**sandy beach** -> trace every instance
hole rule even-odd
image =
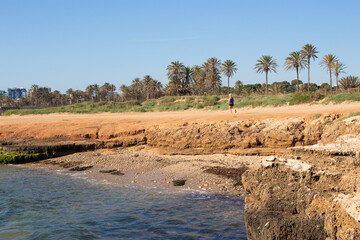
[[[267,157],[249,156],[239,156],[227,154],[199,155],[195,156],[189,155],[161,155],[150,153],[144,151],[145,146],[140,146],[127,149],[122,148],[109,150],[107,149],[88,152],[77,153],[61,157],[25,164],[25,166],[34,167],[46,167],[54,170],[77,171],[81,172],[85,176],[107,184],[118,184],[122,186],[126,185],[167,188],[174,190],[181,190],[200,191],[210,194],[219,194],[233,196],[244,197],[245,193],[241,185],[241,174],[248,169],[258,169],[262,160]],[[180,186],[174,186],[174,181],[184,181],[184,185]]]

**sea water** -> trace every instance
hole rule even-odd
[[[165,189],[110,185],[83,177],[79,174],[66,174],[43,168],[34,168],[14,166],[0,166],[0,239],[246,239],[244,216],[244,200],[210,196],[204,193],[171,191]]]

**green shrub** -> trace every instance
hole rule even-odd
[[[6,153],[2,151],[0,151],[0,164],[18,164],[28,162],[45,159],[48,158],[48,154],[46,153],[22,153],[18,152],[14,153]]]
[[[327,96],[325,100],[324,99],[324,104],[333,103],[337,104],[340,103],[347,101],[360,101],[360,93],[352,93],[354,94],[346,93],[342,93],[340,94]]]
[[[138,102],[140,101],[134,100],[130,100],[123,103],[127,106],[140,106],[142,105]]]
[[[216,106],[214,105],[218,104],[219,98],[220,97],[214,96],[206,96],[204,99],[204,106]]]
[[[332,125],[335,123],[333,121],[327,120],[322,124],[325,125]]]
[[[353,112],[349,114],[349,115],[338,119],[338,121],[341,121],[347,119],[351,117],[360,116],[360,112]]]
[[[179,97],[171,96],[166,96],[159,98],[158,101],[160,104],[166,104],[175,102]]]
[[[321,114],[316,114],[314,115],[313,115],[312,119],[314,120],[319,118],[323,115]]]
[[[295,94],[290,98],[289,103],[291,105],[308,103],[310,102],[317,101],[321,100],[325,98],[325,95],[321,94],[317,92],[308,92],[304,93],[301,93]]]
[[[144,102],[142,105],[145,107],[149,107],[147,108],[152,107],[153,107],[157,105],[157,102],[155,101],[148,101],[150,102]]]
[[[185,102],[189,104],[190,104],[194,103],[196,98],[192,96],[189,96],[185,97]]]

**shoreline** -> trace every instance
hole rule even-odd
[[[75,172],[82,173],[89,178],[95,179],[100,182],[105,182],[117,185],[129,185],[145,187],[158,187],[178,191],[199,191],[211,195],[219,195],[231,197],[239,197],[244,199],[245,193],[241,183],[241,174],[247,170],[259,168],[264,157],[254,156],[239,156],[228,154],[194,155],[161,155],[142,151],[142,147],[134,148],[134,146],[131,150],[123,148],[113,149],[106,149],[77,153],[61,157],[53,158],[30,163],[21,164],[22,166],[35,167],[44,167],[51,170],[63,170],[75,173]],[[174,186],[173,181],[184,180],[184,186]]]

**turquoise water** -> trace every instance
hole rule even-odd
[[[59,173],[52,170],[12,166],[0,166],[0,239],[246,239],[245,226],[243,214],[244,204],[242,200],[233,200],[220,197],[213,197],[203,194],[190,192],[172,192],[162,189],[151,189],[119,186],[100,184],[93,180]]]

